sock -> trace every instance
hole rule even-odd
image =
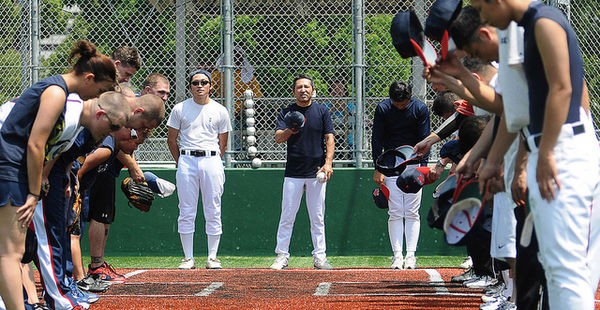
[[[207,235],[208,251],[208,259],[216,259],[220,240],[220,235]]]
[[[416,250],[418,242],[420,231],[420,223],[419,219],[409,218],[407,216],[405,226],[406,246],[407,256],[409,256],[408,253],[412,253],[413,257]]]
[[[388,231],[392,249],[395,257],[402,257],[403,241],[404,224],[402,219],[396,220],[388,220]]]
[[[193,242],[194,234],[192,233],[186,234],[180,233],[180,237],[183,250],[184,254],[184,258],[189,259],[189,258],[193,258]]]
[[[412,257],[410,256],[414,257],[415,256],[415,252],[413,251],[407,251],[406,256],[407,257]]]
[[[504,270],[500,273],[502,273],[502,277],[506,286],[505,291],[504,289],[503,295],[507,297],[511,297],[513,292],[513,280],[510,276],[509,270]]]

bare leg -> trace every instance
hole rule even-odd
[[[16,211],[18,209],[10,204],[0,207],[0,295],[8,309],[24,309],[21,273],[21,260],[24,252],[25,244],[26,227],[21,227],[18,221],[18,217]]]

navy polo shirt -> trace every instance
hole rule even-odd
[[[284,130],[286,127],[284,116],[291,111],[298,111],[304,115],[306,120],[304,127],[301,128],[298,133],[292,135],[287,141],[287,161],[285,171],[285,177],[304,178],[315,178],[319,167],[323,165],[325,161],[325,134],[334,134],[334,130],[328,109],[323,105],[313,102],[307,107],[301,107],[294,103],[282,109],[277,118],[277,130]]]
[[[401,110],[393,106],[391,99],[388,98],[378,104],[375,110],[373,123],[371,144],[372,148],[372,154],[374,163],[379,156],[383,151],[396,148],[400,146],[407,145],[414,146],[430,134],[430,113],[426,105],[421,101],[415,98],[411,98],[406,108]],[[426,164],[428,159],[428,153],[423,159],[421,164]]]

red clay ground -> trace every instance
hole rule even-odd
[[[404,309],[479,309],[481,290],[464,288],[458,284],[448,282],[451,276],[461,273],[460,269],[428,269],[406,270],[372,269],[341,269],[329,271],[322,271],[303,269],[294,269],[279,271],[264,269],[234,269],[212,270],[199,269],[186,271],[170,269],[152,269],[148,270],[118,270],[128,275],[128,281],[122,284],[115,284],[89,309],[266,309],[387,309],[391,308]],[[600,309],[600,304],[597,300],[595,309]]]

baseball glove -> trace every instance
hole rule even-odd
[[[151,206],[154,199],[154,192],[151,190],[146,182],[138,183],[134,182],[129,176],[122,181],[121,188],[128,200],[129,207],[134,207],[144,212],[148,212]]]

